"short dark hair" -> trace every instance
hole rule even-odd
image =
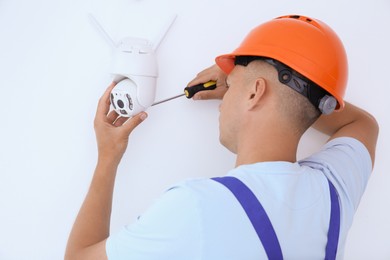
[[[327,92],[311,81],[292,69],[285,65],[275,60],[264,57],[252,56],[237,56],[235,60],[235,65],[247,66],[251,61],[260,61],[271,66],[276,69],[279,82],[277,91],[280,101],[278,108],[283,114],[284,119],[290,121],[293,126],[294,124],[294,131],[298,134],[302,134],[318,119],[321,114],[317,103],[316,105],[312,103],[313,98],[317,98],[321,99]],[[292,87],[291,85],[284,83],[288,80],[283,79],[283,75],[290,73],[288,81],[290,82],[296,80],[293,84],[300,84],[301,86]],[[312,95],[312,89],[317,89],[321,90],[315,93],[316,96]],[[298,87],[305,88],[307,89],[303,91],[299,91]],[[286,69],[287,67],[288,71],[284,71],[281,69]],[[304,95],[308,93],[309,97]],[[282,64],[283,67],[279,65]]]
[[[236,56],[234,65],[238,65],[247,66],[251,62],[255,60],[262,60],[273,66],[277,70],[278,74],[279,81],[283,84],[288,86],[307,98],[313,105],[316,109],[319,109],[319,105],[322,98],[327,95],[332,96],[327,91],[312,81],[296,71],[290,67],[279,61],[271,58],[259,56]]]

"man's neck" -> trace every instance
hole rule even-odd
[[[297,149],[300,137],[296,136],[292,132],[277,126],[273,127],[269,125],[265,125],[265,127],[256,127],[256,132],[252,129],[246,128],[240,136],[237,148],[237,152],[236,167],[245,164],[251,164],[259,162],[274,161],[281,161],[296,162],[296,157]]]

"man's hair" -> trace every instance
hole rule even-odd
[[[290,88],[285,86],[284,84],[277,82],[279,83],[274,85],[278,88],[277,93],[281,102],[279,107],[286,120],[292,121],[291,124],[295,126],[294,131],[301,135],[318,119],[321,113],[306,97],[302,95]]]
[[[235,65],[247,66],[251,61],[261,62],[265,66],[273,68],[276,76],[271,79],[275,88],[280,103],[278,107],[280,114],[284,116],[284,120],[288,120],[294,128],[290,130],[297,132],[295,133],[301,135],[320,117],[321,113],[317,107],[308,98],[291,87],[281,82],[279,73],[275,65],[276,60],[269,61],[270,59],[264,57],[248,56],[237,56],[235,60]],[[294,70],[290,69],[293,74],[308,85],[317,87],[317,85]]]

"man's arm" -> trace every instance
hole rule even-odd
[[[90,187],[85,199],[74,224],[69,238],[65,255],[65,259],[92,259],[96,260],[103,259],[107,259],[105,248],[105,242],[109,235],[110,219],[111,213],[113,192],[117,169],[121,159],[127,147],[129,134],[147,117],[146,113],[142,112],[130,119],[124,118],[119,118],[114,110],[108,114],[110,105],[109,98],[110,93],[115,84],[111,84],[99,101],[94,124],[98,148],[98,161]]]
[[[375,159],[375,151],[379,128],[377,123],[374,117],[365,111],[346,102],[345,109],[341,112],[335,112],[330,115],[322,115],[313,126],[316,129],[330,136],[330,140],[339,137],[352,137],[362,142],[369,151],[373,166]],[[214,90],[198,92],[194,97],[194,99],[222,99],[227,89],[226,87],[222,87],[225,83],[226,75],[219,69],[217,65],[213,65],[199,73],[193,80],[189,82],[188,86],[194,85],[212,80],[217,81],[221,87]]]
[[[351,137],[356,139],[365,145],[371,157],[372,165],[374,165],[375,157],[375,152],[379,129],[377,122],[374,117],[365,111],[351,104],[346,102],[344,110],[340,112],[335,112],[329,115],[322,115],[313,125],[314,128],[330,136],[330,140],[339,137]]]

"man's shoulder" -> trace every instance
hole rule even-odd
[[[352,137],[347,137],[338,137],[331,140],[327,142],[324,146],[326,148],[328,148],[334,146],[340,146],[338,145],[344,146],[355,147],[355,148],[360,150],[367,151],[368,153],[367,149],[362,142],[359,141],[359,140]]]
[[[353,205],[355,211],[367,184],[372,168],[372,164],[370,155],[366,147],[359,140],[349,137],[338,137],[326,143],[320,151],[298,162],[302,165],[322,171],[327,178],[333,183],[340,195],[343,194],[347,196],[348,204]],[[343,204],[346,205],[347,201]]]
[[[177,183],[168,189],[167,192],[184,193],[193,197],[198,198],[207,197],[211,194],[214,194],[215,192],[218,188],[218,184],[210,178],[196,178],[192,179],[187,179],[183,181]]]
[[[311,161],[317,161],[326,163],[328,161],[337,161],[344,160],[348,158],[352,161],[356,161],[356,159],[371,163],[371,159],[368,151],[364,144],[358,140],[354,138],[348,137],[339,137],[329,141],[317,152],[310,156],[299,161],[301,165]],[[345,163],[349,163],[349,160],[346,160]]]

